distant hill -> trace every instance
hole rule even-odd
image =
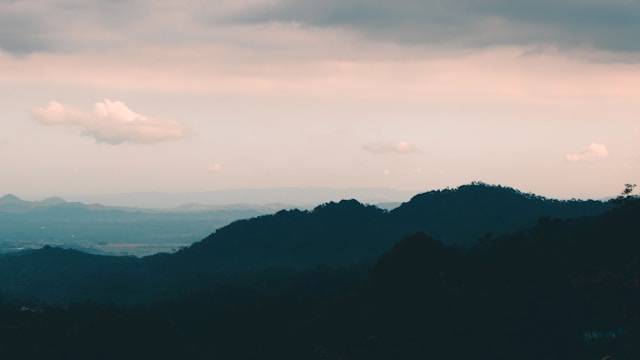
[[[0,273],[6,274],[0,280],[0,290],[20,288],[23,294],[50,292],[62,298],[72,295],[54,281],[41,281],[43,274],[56,279],[56,272],[73,273],[85,297],[94,286],[91,279],[114,280],[111,285],[127,297],[143,296],[149,288],[143,289],[136,286],[138,278],[141,282],[160,281],[153,291],[159,291],[164,287],[184,286],[190,282],[197,284],[217,278],[272,269],[309,269],[319,266],[344,266],[370,263],[394,246],[398,240],[419,230],[433,235],[447,244],[467,248],[473,246],[479,238],[489,239],[535,225],[542,218],[572,218],[602,214],[611,208],[613,204],[596,201],[557,201],[523,193],[510,188],[478,184],[472,184],[453,189],[430,192],[418,195],[394,210],[386,211],[351,199],[319,206],[312,210],[284,210],[271,215],[236,221],[219,229],[201,241],[172,254],[160,254],[132,260],[123,269],[122,260],[116,258],[98,257],[104,266],[86,268],[81,261],[56,260],[62,254],[50,248],[0,258]],[[108,274],[114,271],[122,275],[118,279]],[[82,253],[74,253],[76,257],[82,257]],[[126,283],[127,276],[133,283]]]

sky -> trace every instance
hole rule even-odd
[[[245,188],[299,187],[380,187],[421,191],[479,181],[506,185],[552,197],[599,198],[618,194],[626,183],[640,181],[640,1],[633,0],[320,0],[219,0],[215,1],[139,0],[0,0],[0,192],[34,197],[150,191],[189,192]]]

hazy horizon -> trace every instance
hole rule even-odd
[[[245,206],[249,207],[274,206],[281,208],[297,207],[302,208],[312,208],[321,204],[336,201],[354,199],[367,204],[403,203],[409,201],[413,196],[423,193],[448,189],[454,189],[459,186],[472,184],[467,183],[454,186],[430,189],[359,188],[299,187],[225,189],[206,191],[184,192],[157,192],[147,191],[116,193],[106,193],[67,195],[54,194],[36,195],[23,195],[9,192],[0,194],[0,199],[4,196],[16,196],[22,200],[38,202],[54,198],[60,198],[66,201],[117,207],[125,207],[145,209],[176,210],[182,207],[197,206],[213,207],[220,206]],[[600,200],[605,201],[620,195],[620,191],[604,197],[556,197],[517,188],[504,184],[486,184],[508,187],[526,193],[530,193],[550,199],[567,200],[573,199],[584,200]]]

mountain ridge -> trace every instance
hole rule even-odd
[[[144,295],[148,289],[135,289],[133,285],[149,276],[154,281],[173,283],[176,287],[238,275],[275,269],[306,270],[321,266],[338,267],[372,263],[406,235],[420,231],[427,233],[448,246],[471,248],[481,238],[492,238],[535,225],[542,217],[575,218],[602,214],[612,208],[612,203],[593,201],[558,201],[524,194],[513,189],[482,184],[473,184],[454,189],[448,189],[422,194],[390,211],[385,210],[353,200],[326,203],[311,210],[282,210],[274,214],[235,221],[215,231],[201,240],[172,254],[158,254],[131,260],[126,266],[119,260],[114,260],[114,268],[80,267],[71,272],[84,275],[75,278],[79,288],[97,290],[94,279],[109,279],[112,272],[128,274],[130,279],[115,277],[111,286],[129,289],[123,296],[133,298]],[[53,293],[62,298],[69,295],[55,288],[55,282],[35,281],[40,271],[45,271],[42,264],[30,262],[30,256],[8,258],[0,256],[0,273],[22,275],[18,284],[40,284],[23,290],[27,293]],[[7,290],[18,285],[15,279],[7,275],[0,282]],[[49,251],[47,261],[55,268],[57,262],[55,254]],[[100,257],[100,262],[109,263],[109,257]]]
[[[321,205],[310,211],[282,211],[275,214],[241,221],[220,229],[199,242],[178,252],[176,258],[184,257],[203,258],[217,264],[226,264],[219,269],[226,271],[241,262],[247,267],[261,262],[296,267],[309,261],[312,265],[340,265],[371,260],[390,248],[397,239],[407,234],[420,231],[428,233],[446,244],[467,247],[483,236],[504,234],[534,224],[542,217],[577,217],[600,214],[611,207],[608,203],[591,200],[560,201],[523,193],[511,188],[476,183],[455,188],[428,192],[414,196],[411,200],[390,211],[383,210],[351,199]],[[265,247],[265,237],[275,242],[266,244],[288,253],[286,256],[279,253],[272,259],[267,259],[271,249]],[[247,249],[240,257],[232,245],[241,240]]]

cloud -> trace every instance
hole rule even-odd
[[[44,52],[61,53],[74,53],[85,50],[103,52],[107,49],[126,49],[135,44],[138,48],[160,46],[183,45],[196,43],[205,44],[214,43],[219,41],[221,28],[238,26],[229,24],[226,18],[269,0],[218,0],[209,2],[172,0],[151,1],[147,0],[47,0],[37,1],[15,0],[0,0],[0,50],[15,55],[25,55]],[[258,33],[257,38],[263,37]]]
[[[521,45],[544,44],[568,48],[583,47],[615,52],[640,52],[640,44],[637,40],[637,35],[640,31],[640,2],[624,0],[500,0],[477,1],[473,0],[398,0],[394,1],[382,0],[280,0],[250,9],[238,17],[239,22],[260,23],[277,22],[299,24],[316,27],[329,27],[350,29],[376,39],[405,43],[468,48],[507,45]]]
[[[220,41],[239,43],[237,39],[221,39],[220,34],[225,29],[233,29],[239,32],[251,29],[257,46],[266,41],[263,35],[264,27],[238,27],[238,25],[260,25],[277,23],[299,27],[326,28],[351,31],[374,40],[413,45],[417,44],[440,48],[480,48],[496,46],[512,46],[547,45],[564,49],[583,48],[615,53],[623,56],[640,53],[640,42],[636,41],[640,29],[640,2],[633,0],[417,0],[246,0],[221,0],[209,2],[196,1],[188,2],[173,0],[156,1],[51,0],[47,1],[0,1],[0,49],[19,54],[48,51],[75,51],[88,48],[100,50],[111,47],[120,48],[173,44],[214,43]]]
[[[151,144],[181,139],[185,137],[187,132],[185,127],[178,122],[169,120],[161,120],[136,113],[129,109],[124,102],[107,100],[95,104],[93,111],[86,112],[66,107],[58,102],[52,101],[45,107],[33,109],[32,114],[35,119],[42,124],[52,126],[66,126],[80,128],[83,135],[92,137],[98,142],[115,145],[125,143]]]
[[[368,152],[374,154],[395,154],[400,155],[417,153],[420,152],[419,148],[415,145],[402,141],[397,143],[389,142],[373,142],[363,145],[363,149]]]
[[[41,52],[73,52],[90,47],[103,49],[117,42],[126,47],[126,36],[139,29],[148,28],[153,22],[153,16],[144,16],[157,7],[155,3],[142,0],[120,1],[88,0],[80,0],[6,1],[0,0],[0,50],[13,54],[24,55]],[[170,13],[170,9],[166,9],[164,13]],[[159,33],[160,26],[155,31]]]
[[[214,162],[214,163],[209,164],[208,168],[207,168],[210,173],[218,173],[222,171],[224,167],[223,166],[222,164]]]
[[[0,50],[19,55],[30,53],[36,50],[49,50],[49,46],[45,38],[45,31],[36,18],[8,11],[0,7],[0,22],[3,26],[0,26]]]
[[[576,153],[566,154],[566,160],[570,162],[590,162],[600,160],[608,157],[609,153],[607,148],[605,145],[597,143],[591,143],[587,148],[580,152]]]

